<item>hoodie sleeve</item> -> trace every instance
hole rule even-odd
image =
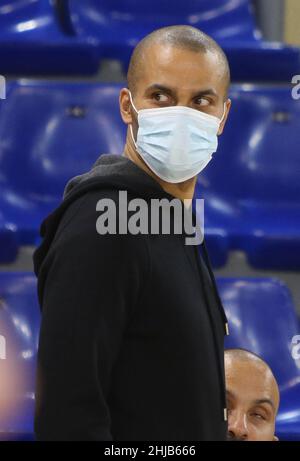
[[[121,347],[126,326],[142,296],[147,277],[148,263],[148,253],[145,240],[141,236],[125,235],[99,235],[96,231],[96,220],[99,215],[96,211],[96,203],[99,198],[99,194],[88,194],[73,215],[71,206],[61,222],[55,239],[39,271],[39,286],[43,285],[42,294],[42,320],[39,346],[36,397],[35,432],[37,440],[91,440],[112,441],[110,414],[107,399],[110,388],[110,379],[114,365]]]

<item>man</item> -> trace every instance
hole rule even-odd
[[[138,199],[149,205],[154,199],[169,203],[176,198],[180,203],[192,200],[197,176],[210,160],[217,147],[217,135],[221,135],[230,107],[227,93],[230,79],[227,59],[221,49],[212,39],[196,29],[185,26],[174,26],[155,31],[139,43],[132,56],[128,73],[128,88],[121,89],[120,98],[121,115],[128,128],[123,156],[101,155],[91,171],[70,181],[66,188],[62,205],[44,221],[42,228],[43,242],[34,256],[42,318],[38,360],[37,399],[35,429],[38,440],[226,440],[227,426],[223,342],[227,324],[205,249],[201,244],[205,263],[195,245],[185,245],[185,233],[177,234],[172,226],[170,233],[158,232],[124,233],[129,219],[124,212],[120,213],[119,192],[126,192],[131,203]],[[106,216],[112,227],[112,232],[105,233],[100,230],[107,224],[99,213],[112,201],[117,211]]]
[[[275,434],[275,421],[279,406],[280,395],[278,385],[274,376],[270,368],[261,358],[254,354],[245,350],[239,349],[232,349],[225,351],[225,366],[228,413],[228,436],[229,440],[245,441],[274,441],[278,440]]]

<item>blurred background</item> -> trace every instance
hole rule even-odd
[[[120,118],[118,100],[120,88],[126,86],[126,72],[131,53],[138,41],[154,29],[173,24],[189,24],[211,35],[223,48],[229,60],[232,74],[231,98],[233,103],[229,120],[214,159],[199,177],[195,197],[205,198],[205,230],[207,243],[232,333],[226,340],[226,347],[244,347],[262,356],[271,366],[280,384],[282,402],[277,422],[277,433],[281,439],[300,441],[300,341],[300,250],[300,1],[293,0],[102,0],[0,0],[0,73],[6,80],[6,99],[0,99],[0,440],[29,440],[33,439],[34,389],[37,345],[40,320],[36,294],[36,280],[33,274],[32,255],[40,241],[39,228],[42,221],[60,202],[65,184],[72,177],[88,170],[102,153],[122,154],[126,131]]]

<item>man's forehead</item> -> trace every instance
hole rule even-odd
[[[211,52],[207,50],[203,51],[202,50],[194,51],[196,50],[191,50],[183,46],[177,46],[160,43],[147,46],[143,51],[143,61],[147,60],[152,61],[159,65],[169,64],[180,56],[182,60],[184,60],[191,64],[200,63],[204,60],[213,63],[219,62],[218,58],[216,53]],[[180,65],[180,62],[177,62],[177,65]]]
[[[261,400],[268,399],[273,400],[275,396],[275,390],[272,376],[269,370],[258,363],[256,364],[250,364],[245,362],[235,363],[232,360],[230,364],[227,363],[226,372],[226,386],[230,394],[237,396],[246,396],[249,401]]]
[[[249,400],[271,399],[273,395],[273,388],[270,381],[258,380],[245,380],[240,378],[242,377],[236,375],[227,379],[226,386],[230,396],[231,395],[237,397],[240,395],[245,395],[249,396]]]
[[[253,358],[250,359],[246,358],[241,358],[233,356],[229,356],[225,355],[225,363],[226,375],[228,375],[232,378],[237,376],[246,380],[253,381],[251,380],[260,381],[265,381],[265,379],[270,377],[270,373],[269,370],[263,362],[257,359]]]
[[[197,52],[175,47],[157,45],[152,48],[150,46],[145,52],[140,73],[140,81],[143,86],[149,86],[158,81],[162,84],[184,89],[187,91],[194,91],[204,86],[213,86],[217,87],[222,85],[222,70],[218,68],[218,61],[215,55],[211,53]]]

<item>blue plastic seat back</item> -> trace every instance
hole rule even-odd
[[[104,0],[100,2],[96,0],[69,0],[69,6],[74,29],[79,35],[91,36],[107,42],[115,42],[124,40],[132,44],[153,30],[167,25],[186,24],[201,28],[205,32],[217,39],[230,39],[235,38],[253,41],[257,35],[254,20],[249,1],[245,0],[230,1],[226,0],[190,0],[173,2],[171,7],[169,0]],[[105,30],[110,30],[110,35],[103,35]]]
[[[64,8],[66,4],[52,0],[5,0],[0,3],[0,74],[11,75],[65,75],[89,75],[97,73],[101,56],[101,53],[91,41],[74,37],[73,32],[70,28],[69,21],[63,21],[63,17],[68,17]],[[62,6],[62,11],[57,7]]]
[[[285,389],[292,386],[300,380],[300,359],[296,360],[292,358],[293,338],[299,333],[298,322],[291,295],[285,284],[274,279],[225,279],[219,278],[218,283],[220,294],[229,322],[230,336],[226,338],[225,344],[226,348],[244,348],[257,354],[269,364],[281,388]]]
[[[53,199],[60,199],[66,182],[72,177],[89,170],[100,154],[105,153],[121,154],[125,143],[125,126],[121,119],[118,106],[118,96],[120,87],[116,85],[103,85],[87,83],[70,84],[47,82],[24,81],[9,84],[7,99],[0,104],[0,171],[0,187],[12,192],[8,197],[18,195],[37,202],[49,202]]]
[[[40,320],[36,291],[36,278],[30,273],[0,273],[0,280],[0,439],[10,438],[26,438],[33,433],[34,398],[36,367],[36,354],[38,343],[39,326]]]
[[[41,36],[46,37],[49,31],[58,30],[59,28],[54,7],[50,0],[5,0],[4,5],[0,5],[0,41],[4,39],[27,38],[35,36],[37,32]]]
[[[232,201],[246,207],[254,203],[258,206],[268,203],[276,206],[281,203],[295,204],[300,204],[300,158],[298,149],[300,128],[300,106],[298,101],[293,99],[290,86],[274,87],[243,85],[233,85],[230,96],[232,100],[232,108],[223,134],[219,139],[219,148],[212,161],[199,176],[197,188],[197,195],[210,194],[220,197],[227,202]]]
[[[299,325],[290,292],[283,283],[273,279],[218,279],[219,290],[228,319],[230,327],[230,336],[225,339],[225,348],[242,348],[254,352],[264,359],[270,366],[277,380],[280,390],[280,406],[276,421],[276,434],[280,440],[300,440],[300,368],[299,345],[298,352],[294,349],[299,339]]]

